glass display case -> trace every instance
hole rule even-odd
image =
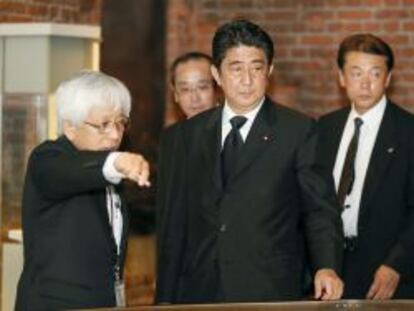
[[[40,94],[5,94],[2,99],[1,105],[2,115],[1,139],[2,143],[1,147],[2,161],[2,235],[5,240],[17,238],[12,233],[21,228],[21,207],[22,189],[27,162],[28,157],[32,149],[39,143],[47,138],[47,96]],[[9,230],[13,230],[11,234],[9,236]]]

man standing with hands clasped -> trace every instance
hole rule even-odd
[[[159,230],[157,296],[157,303],[177,303],[267,301],[294,300],[302,297],[301,281],[304,268],[305,244],[310,253],[314,273],[315,297],[326,300],[341,298],[343,286],[335,271],[340,268],[342,251],[342,233],[339,214],[333,189],[312,169],[315,141],[312,131],[312,121],[305,116],[276,104],[264,95],[273,67],[273,43],[269,35],[257,25],[248,21],[241,20],[226,23],[218,29],[213,40],[213,76],[225,95],[225,105],[200,114],[183,123],[176,135],[178,143],[172,165],[177,166],[175,175],[164,188],[174,187],[174,195],[160,200],[157,207],[162,209],[164,214]]]
[[[414,117],[397,106],[388,99],[385,93],[390,83],[394,59],[391,47],[381,39],[371,34],[357,34],[345,38],[339,48],[337,59],[339,70],[339,80],[352,105],[321,118],[318,123],[320,138],[318,158],[321,164],[326,166],[326,174],[334,177],[341,209],[345,235],[344,252],[343,278],[345,285],[344,299],[371,299],[414,298]]]

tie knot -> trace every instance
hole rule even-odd
[[[359,129],[363,123],[363,120],[360,118],[358,117],[354,119],[355,128],[359,130]]]
[[[244,125],[247,120],[247,118],[243,116],[235,116],[229,120],[233,129],[237,129],[238,130]]]

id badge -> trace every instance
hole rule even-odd
[[[115,288],[116,306],[119,307],[126,307],[125,287],[123,280],[119,279],[120,280],[115,280]]]

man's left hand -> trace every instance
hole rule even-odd
[[[331,300],[340,299],[343,293],[344,284],[333,269],[319,269],[315,275],[314,281],[315,295],[315,299],[327,300]]]
[[[375,274],[373,283],[372,283],[367,295],[367,299],[380,300],[391,299],[393,296],[398,286],[400,279],[400,274],[392,268],[385,265],[381,265],[377,270]]]

